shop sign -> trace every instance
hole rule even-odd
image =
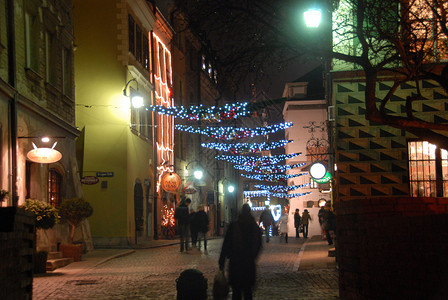
[[[170,172],[163,176],[161,180],[161,185],[163,190],[167,192],[174,193],[178,192],[181,186],[181,179],[179,175],[173,172]]]
[[[85,176],[81,178],[81,183],[84,184],[89,185],[93,185],[99,182],[99,178],[94,176]]]
[[[27,153],[27,158],[32,161],[38,163],[53,163],[58,161],[62,158],[62,154],[58,151],[54,149],[50,148],[35,148]]]
[[[96,172],[96,176],[99,177],[114,177],[114,172]]]
[[[328,183],[331,179],[332,178],[331,174],[327,171],[324,177],[323,177],[319,179],[312,178],[313,180],[314,181],[318,183]]]

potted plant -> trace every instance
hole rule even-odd
[[[0,203],[4,201],[6,198],[7,197],[9,196],[9,192],[6,190],[1,189],[0,192]]]
[[[51,205],[43,201],[32,199],[26,199],[25,202],[22,206],[25,210],[35,213],[35,217],[36,237],[40,229],[47,229],[51,228],[58,223],[60,218],[59,216],[58,209]],[[35,251],[34,258],[34,273],[46,273],[46,263],[48,255],[48,251]]]
[[[62,219],[69,223],[71,227],[69,239],[69,244],[60,244],[60,250],[63,254],[64,257],[72,257],[76,261],[80,261],[82,253],[82,244],[73,244],[73,240],[76,228],[87,218],[92,215],[93,211],[92,206],[88,202],[81,198],[75,198],[69,199],[63,201],[59,209],[60,215]]]

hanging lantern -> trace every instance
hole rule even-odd
[[[62,154],[58,151],[53,148],[55,147],[57,143],[56,141],[51,148],[39,148],[33,143],[32,142],[34,149],[28,152],[27,154],[27,158],[32,161],[38,163],[53,163],[58,161],[62,158]]]

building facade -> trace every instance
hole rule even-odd
[[[154,44],[157,39],[154,31],[157,22],[154,9],[144,1],[100,1],[74,1],[74,19],[76,51],[75,56],[75,76],[77,100],[76,123],[81,133],[77,141],[78,158],[81,178],[95,178],[94,184],[83,184],[85,197],[92,205],[95,212],[90,219],[92,235],[95,246],[125,246],[153,236],[157,225],[155,200],[157,196],[157,174],[159,137],[170,138],[160,134],[160,127],[156,127],[161,121],[154,118],[152,112],[144,108],[156,103],[156,97],[166,97],[167,89],[160,88],[169,76],[164,67],[159,68],[158,73],[153,74],[155,63],[160,67],[158,60],[160,54],[165,60],[166,48]],[[161,79],[161,71],[166,76]]]
[[[9,191],[10,197],[0,205],[5,206],[14,206],[23,204],[26,198],[31,198],[46,202],[58,207],[64,199],[83,197],[76,158],[75,140],[80,133],[75,126],[74,62],[73,55],[74,50],[72,1],[46,1],[0,1],[0,77],[1,163],[0,182],[2,189]],[[68,234],[68,226],[60,224],[39,237],[37,247],[49,251],[55,251],[58,243],[67,242]],[[52,163],[37,163],[26,156],[34,148],[53,148],[62,154],[62,159]],[[48,137],[47,143],[42,141],[41,137]],[[89,239],[87,230],[85,239]]]

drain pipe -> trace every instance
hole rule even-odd
[[[14,95],[9,101],[9,125],[10,135],[11,157],[11,183],[10,183],[12,195],[12,206],[18,206],[17,176],[17,104],[16,61],[15,36],[14,0],[7,0],[6,4],[7,14],[7,31],[8,39],[7,37],[8,46],[7,44],[8,52],[8,82],[14,89]]]

